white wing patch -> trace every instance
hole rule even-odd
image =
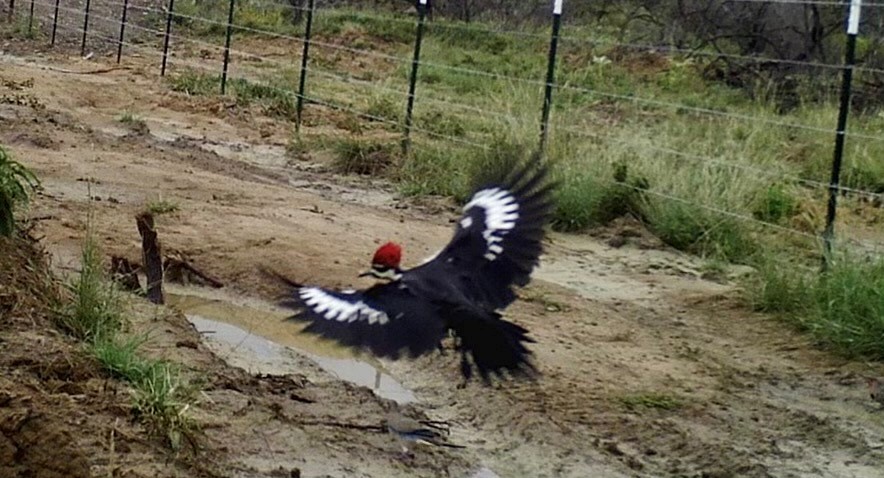
[[[482,233],[487,245],[487,251],[483,257],[493,262],[504,250],[500,244],[504,236],[514,228],[519,217],[519,205],[515,197],[508,191],[498,188],[491,188],[476,192],[471,199],[464,207],[465,212],[474,207],[482,207],[485,212],[485,227]]]
[[[312,287],[300,288],[298,295],[311,310],[329,320],[334,320],[340,322],[354,322],[360,320],[366,321],[370,324],[376,324],[383,325],[389,322],[389,317],[385,312],[372,308],[360,300],[352,302],[336,297],[318,288]],[[356,292],[344,292],[345,295],[352,295]]]

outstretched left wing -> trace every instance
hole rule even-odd
[[[318,287],[299,287],[294,296],[281,304],[300,311],[289,319],[309,323],[303,331],[334,340],[343,345],[370,350],[373,354],[396,360],[405,350],[413,358],[437,348],[445,333],[444,322],[434,307],[420,300],[401,283],[393,282],[377,285],[361,291],[333,291]]]
[[[553,204],[551,191],[554,186],[547,180],[548,168],[536,157],[509,172],[477,189],[464,207],[453,237],[447,246],[426,264],[427,269],[443,268],[455,277],[460,290],[469,298],[489,309],[502,309],[514,301],[516,297],[513,287],[526,285],[542,251],[544,228],[551,219]]]

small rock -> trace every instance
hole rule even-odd
[[[604,445],[604,449],[610,453],[616,456],[622,456],[626,453],[618,446],[620,445],[616,442],[609,442]]]
[[[194,349],[194,350],[198,349],[198,345],[195,341],[189,340],[181,340],[177,342],[176,342],[175,346],[181,348],[187,348]]]
[[[613,237],[607,241],[607,245],[613,248],[619,248],[625,245],[626,241],[625,237],[621,236],[618,235]]]

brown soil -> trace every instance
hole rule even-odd
[[[328,375],[296,350],[268,376],[247,371],[261,369],[248,355],[200,336],[180,313],[135,302],[132,314],[136,329],[153,331],[149,352],[181,361],[207,382],[195,416],[205,434],[197,460],[170,457],[161,440],[146,438],[137,422],[132,423],[124,386],[110,382],[67,340],[36,312],[23,313],[0,333],[0,362],[4,366],[1,428],[9,444],[0,444],[0,453],[20,469],[44,462],[39,448],[26,446],[38,434],[58,458],[46,469],[103,476],[115,468],[136,476],[190,476],[201,473],[229,476],[282,476],[297,467],[305,476],[467,476],[482,463],[503,477],[666,476],[884,476],[884,421],[865,391],[862,375],[884,374],[882,367],[835,359],[772,319],[748,312],[727,276],[705,281],[698,260],[664,249],[637,226],[624,221],[598,236],[553,235],[536,279],[506,315],[531,330],[542,378],[535,384],[509,383],[494,387],[457,387],[457,359],[451,355],[382,364],[419,399],[404,410],[452,423],[452,439],[467,449],[419,449],[413,459],[404,461],[387,437],[374,428],[393,403]],[[0,141],[43,179],[45,188],[30,212],[57,271],[75,270],[87,211],[93,211],[95,232],[106,253],[140,262],[134,215],[158,197],[177,203],[179,211],[157,218],[164,248],[226,285],[216,294],[232,302],[271,298],[275,291],[256,270],[267,264],[301,281],[332,286],[367,285],[354,275],[366,264],[377,243],[392,239],[405,244],[408,263],[415,263],[447,242],[454,210],[447,202],[416,203],[397,198],[391,185],[380,180],[332,175],[315,166],[312,152],[293,163],[284,154],[292,125],[210,99],[196,99],[170,92],[149,61],[127,57],[128,69],[81,76],[57,70],[97,69],[107,65],[55,55],[30,57],[25,45],[17,45],[19,56],[1,56],[3,80],[35,83],[21,92],[40,103],[0,104]],[[254,330],[283,344],[298,334],[291,324],[255,323]],[[134,133],[117,120],[124,110],[137,114],[148,127]],[[308,128],[331,128],[320,120]]]
[[[208,476],[210,467],[191,466],[186,456],[166,464],[172,454],[159,439],[150,439],[141,425],[132,420],[129,395],[126,386],[109,378],[95,361],[87,356],[79,344],[58,331],[53,323],[51,306],[60,303],[59,286],[51,277],[44,254],[26,237],[11,239],[0,238],[0,337],[0,475],[14,477],[167,476]]]

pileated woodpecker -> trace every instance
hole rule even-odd
[[[487,385],[492,375],[503,376],[505,372],[518,376],[532,376],[536,371],[525,343],[533,342],[525,328],[503,319],[499,313],[517,298],[514,287],[527,285],[541,253],[545,227],[552,213],[551,184],[547,178],[547,169],[535,155],[531,160],[512,167],[476,190],[464,207],[452,239],[443,249],[414,268],[401,269],[401,246],[392,242],[382,245],[374,254],[370,270],[362,274],[375,277],[384,281],[366,289],[335,291],[287,282],[297,290],[281,304],[300,311],[288,319],[308,322],[305,332],[332,339],[343,345],[368,350],[378,356],[396,360],[405,352],[415,358],[441,347],[441,342],[451,330],[456,337],[456,347],[461,353],[461,372],[467,381],[473,376],[473,365]]]

